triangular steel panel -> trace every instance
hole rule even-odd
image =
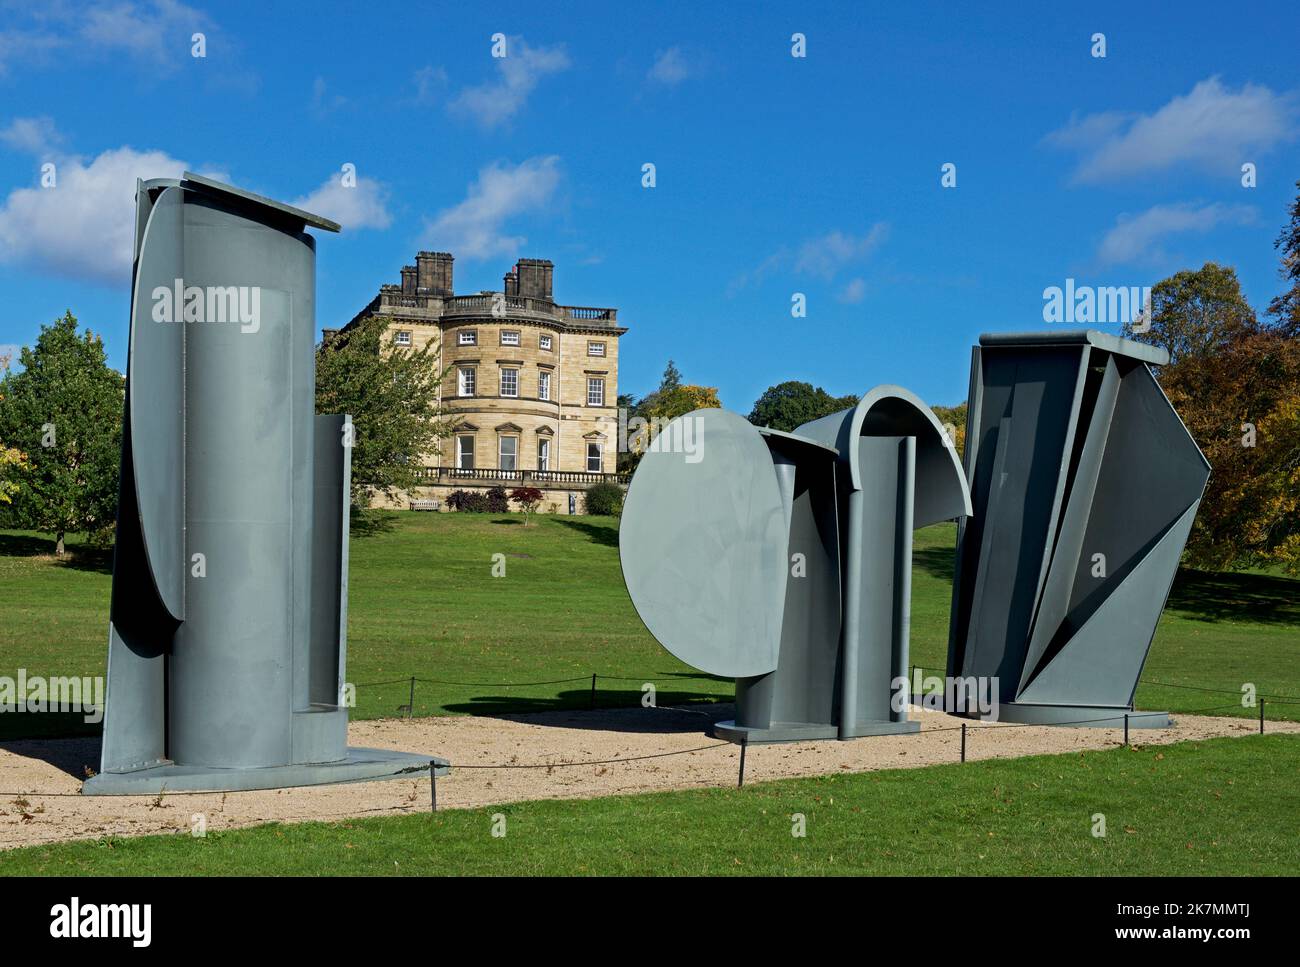
[[[1048,646],[1067,615],[1072,591],[1087,528],[1093,508],[1095,493],[1120,383],[1119,373],[1114,358],[1108,356],[1096,399],[1090,413],[1084,414],[1090,425],[1079,429],[1086,437],[1062,515],[1049,571],[1040,599],[1018,689],[1023,690],[1032,678]]]
[[[1092,614],[1087,621],[1055,655],[1016,700],[1023,703],[1085,705],[1125,707],[1130,703],[1199,504],[1199,499],[1191,504],[1143,559]]]

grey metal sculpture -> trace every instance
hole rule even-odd
[[[1209,465],[1161,390],[1149,367],[1169,362],[1164,350],[1092,331],[982,336],[973,351],[965,462],[975,513],[959,527],[948,659],[949,676],[998,678],[1000,719],[1008,721],[1122,726],[1210,472]],[[1169,723],[1165,713],[1143,713],[1129,716],[1130,727],[1163,727]]]
[[[87,795],[249,789],[385,778],[430,769],[431,756],[346,746],[345,682],[350,451],[350,417],[314,415],[315,243],[306,226],[337,232],[337,223],[188,173],[180,180],[138,182],[136,243],[118,527],[112,592],[106,708],[100,772],[82,786]]]
[[[736,679],[737,719],[714,726],[719,738],[757,743],[852,737],[917,730],[892,685],[907,669],[912,528],[971,512],[966,482],[947,437],[929,409],[905,389],[886,385],[872,390],[854,407],[787,433],[757,428],[733,413],[709,408],[680,417],[662,430],[656,441],[695,440],[693,452],[675,452],[670,442],[646,452],[630,484],[620,527],[620,558],[629,595],[648,629],[674,656],[706,672]]]

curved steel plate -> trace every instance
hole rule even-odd
[[[737,414],[709,408],[679,417],[661,432],[661,440],[688,439],[698,444],[694,453],[647,452],[629,485],[620,526],[620,558],[626,587],[639,614],[651,634],[677,658],[709,674],[740,678],[766,674],[777,667],[787,575],[788,525],[771,454],[759,430]],[[691,436],[678,437],[680,421],[694,421]]]
[[[160,286],[174,292],[175,280],[183,278],[184,205],[182,188],[166,188],[156,199],[140,244],[132,304],[130,360],[128,376],[128,403],[136,494],[147,561],[160,599],[173,618],[183,620],[184,543],[183,530],[184,473],[183,430],[184,422],[183,321],[155,322],[153,291]]]
[[[862,490],[863,474],[859,464],[860,448],[853,442],[857,436],[916,436],[916,466],[914,528],[973,514],[969,488],[957,452],[932,410],[912,392],[896,385],[883,384],[868,391],[856,406],[802,425],[795,432],[836,448],[849,463],[851,486]]]

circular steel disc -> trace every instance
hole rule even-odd
[[[679,659],[705,672],[738,679],[772,672],[777,665],[787,573],[788,525],[772,457],[759,431],[744,418],[719,409],[704,409],[673,420],[656,438],[666,452],[646,452],[631,482],[620,523],[620,556],[625,584],[642,621],[659,642]]]

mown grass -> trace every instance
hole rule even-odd
[[[565,801],[557,800],[332,823],[274,824],[195,837],[183,834],[38,846],[0,853],[0,875],[765,875],[1295,875],[1300,873],[1300,837],[1296,837],[1292,789],[1300,762],[1300,736],[1265,735],[1190,743],[757,783],[745,787]],[[798,813],[804,817],[806,836],[794,836]]]
[[[525,528],[519,516],[400,513],[381,515],[379,527],[351,542],[348,678],[358,685],[355,718],[389,717],[408,701],[410,675],[429,680],[416,683],[414,714],[490,713],[586,706],[590,700],[590,675],[599,673],[597,702],[607,706],[636,704],[644,681],[654,681],[661,706],[687,700],[731,700],[733,682],[701,675],[660,648],[643,627],[623,587],[617,553],[617,519],[542,515]],[[1213,574],[1181,570],[1143,676],[1147,680],[1224,689],[1227,694],[1143,684],[1137,693],[1137,706],[1188,712],[1232,703],[1243,682],[1254,682],[1264,695],[1300,696],[1300,580],[1264,573]],[[0,533],[0,674],[97,675],[104,673],[112,553],[89,548],[73,536],[68,560],[55,560],[49,538],[7,530]],[[946,660],[954,527],[945,523],[916,532],[912,613],[912,662],[941,674]],[[0,715],[0,737],[94,731],[77,717]],[[1269,704],[1268,718],[1300,718],[1300,705]],[[474,683],[553,682],[559,678],[575,681],[516,687],[490,687]],[[504,555],[505,577],[491,576],[495,554]],[[1252,716],[1250,708],[1222,713]]]

